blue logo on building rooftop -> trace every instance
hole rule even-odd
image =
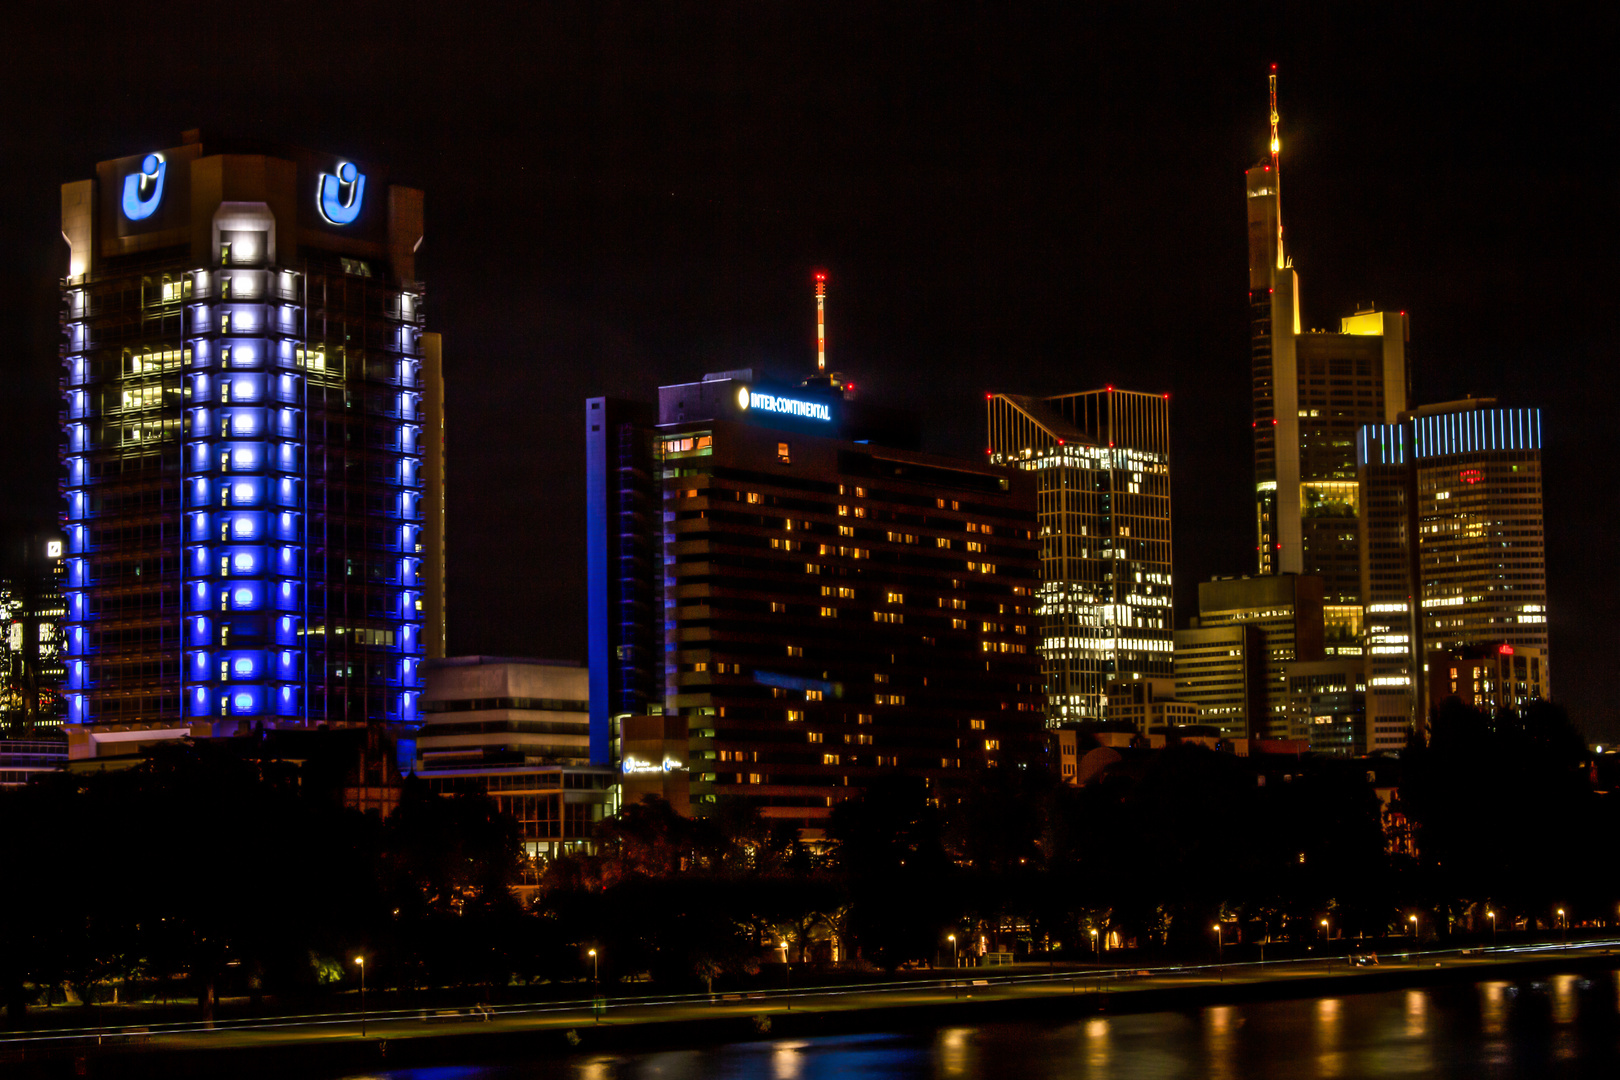
[[[161,154],[152,153],[144,158],[139,172],[125,176],[122,197],[122,209],[128,220],[137,221],[148,218],[155,212],[162,198],[167,165]]]
[[[352,162],[341,162],[336,174],[322,173],[319,178],[317,196],[318,207],[324,219],[335,225],[346,225],[355,221],[361,211],[366,177],[360,173]]]

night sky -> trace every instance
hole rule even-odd
[[[1360,303],[1410,311],[1419,403],[1474,393],[1544,410],[1554,692],[1594,739],[1620,737],[1613,685],[1617,663],[1615,358],[1617,354],[1617,20],[1561,18],[1556,4],[1496,13],[1447,5],[1052,5],[844,4],[156,4],[40,5],[6,29],[4,85],[0,427],[6,434],[0,503],[8,530],[56,517],[56,279],[67,267],[59,230],[59,184],[91,176],[97,160],[174,145],[185,128],[295,143],[389,165],[392,180],[426,189],[429,327],[446,335],[451,651],[584,658],[583,399],[601,393],[650,397],[658,385],[744,365],[791,377],[814,365],[810,268],[829,269],[829,358],[866,393],[924,412],[930,450],[982,456],[985,390],[1046,394],[1114,385],[1171,393],[1178,617],[1195,612],[1197,580],[1253,567],[1243,170],[1265,152],[1267,66],[1281,67],[1283,217],[1310,328],[1331,329]]]

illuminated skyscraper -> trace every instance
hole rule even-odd
[[[1048,723],[1106,719],[1107,685],[1120,679],[1173,677],[1171,499],[1169,465],[1169,396],[1110,389],[1045,398],[1001,394],[988,397],[990,463],[1012,465],[1035,474],[1039,499],[1041,655],[1048,697]]]
[[[63,185],[61,226],[71,253],[62,286],[68,733],[74,757],[100,756],[165,738],[215,736],[262,728],[415,722],[422,658],[442,652],[442,396],[437,335],[423,333],[424,297],[414,258],[423,235],[422,192],[388,184],[381,168],[310,151],[206,144],[189,132],[180,146],[99,163],[95,178]]]
[[[1284,249],[1281,223],[1275,77],[1273,73],[1271,155],[1246,173],[1249,246],[1249,292],[1256,494],[1257,568],[1261,574],[1290,573],[1321,575],[1329,655],[1351,653],[1360,635],[1361,610],[1355,441],[1361,425],[1392,422],[1407,406],[1411,383],[1405,348],[1410,335],[1406,314],[1368,309],[1342,319],[1338,333],[1302,330],[1298,277]]]
[[[1547,685],[1547,597],[1541,471],[1541,419],[1539,409],[1498,409],[1490,398],[1421,407],[1392,425],[1367,426],[1357,436],[1361,500],[1371,509],[1362,543],[1362,572],[1367,599],[1369,704],[1373,749],[1398,749],[1410,724],[1426,721],[1429,704],[1423,666],[1436,652],[1456,657],[1483,646],[1533,650],[1540,669],[1532,682],[1543,691]]]

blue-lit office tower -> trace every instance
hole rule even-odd
[[[180,146],[99,163],[95,178],[63,185],[62,229],[71,251],[62,289],[63,435],[68,731],[74,757],[105,756],[163,738],[226,735],[259,728],[414,722],[422,659],[443,652],[442,397],[437,336],[423,333],[424,293],[414,263],[423,232],[422,192],[388,184],[381,167],[298,149],[213,144],[189,132]]]

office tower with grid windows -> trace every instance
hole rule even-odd
[[[1365,426],[1358,435],[1359,498],[1371,509],[1362,541],[1361,567],[1368,612],[1369,717],[1375,749],[1399,749],[1410,726],[1424,727],[1432,703],[1425,671],[1432,654],[1457,655],[1482,647],[1536,650],[1540,671],[1533,685],[1543,692],[1548,684],[1547,594],[1543,513],[1540,410],[1528,408],[1499,408],[1492,399],[1472,399],[1417,408],[1394,424]]]
[[[865,402],[825,377],[790,386],[742,370],[661,388],[654,424],[625,403],[600,398],[587,401],[588,517],[592,680],[592,751],[615,753],[627,802],[652,793],[700,816],[734,802],[755,807],[763,817],[820,835],[834,807],[882,777],[908,776],[928,785],[932,798],[947,800],[977,768],[1034,765],[1042,757],[1040,674],[1034,650],[1037,572],[1034,479],[1018,470],[918,452],[915,420]]]
[[[61,285],[67,730],[75,758],[126,753],[165,738],[222,736],[262,728],[412,724],[417,719],[421,661],[443,648],[442,393],[437,335],[423,333],[424,291],[415,267],[424,224],[422,192],[389,183],[381,166],[299,149],[207,142],[191,131],[178,146],[99,163],[94,178],[63,185],[61,221],[70,261]]]
[[[1257,570],[1261,574],[1291,573],[1320,575],[1324,583],[1324,614],[1329,655],[1355,655],[1359,650],[1362,613],[1359,567],[1360,511],[1357,502],[1355,434],[1365,424],[1392,423],[1408,406],[1411,384],[1407,353],[1409,326],[1406,312],[1379,311],[1371,305],[1341,320],[1338,332],[1303,330],[1298,274],[1284,248],[1280,198],[1280,148],[1273,73],[1271,154],[1246,172],[1249,255],[1249,286]]]
[[[1108,684],[1121,680],[1174,677],[1171,509],[1168,396],[1110,389],[1042,398],[997,393],[988,397],[989,462],[1013,466],[1034,475],[1038,493],[1041,571],[1039,648],[1048,698],[1048,723],[1106,719]]]

